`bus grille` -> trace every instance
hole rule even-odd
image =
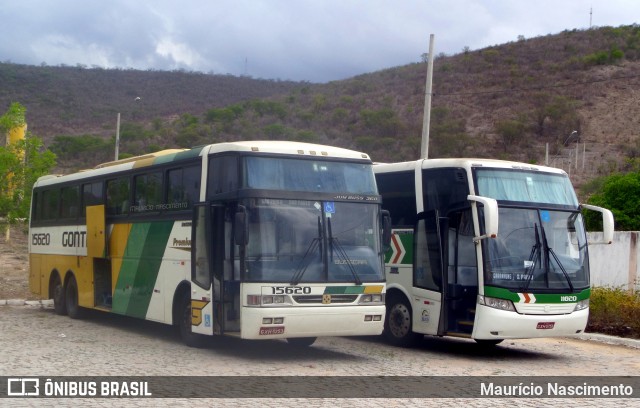
[[[301,304],[323,304],[323,295],[302,295],[298,296],[293,296],[294,302]],[[344,304],[348,303],[352,303],[356,301],[359,295],[339,294],[331,294],[331,304],[341,303]]]
[[[573,312],[575,308],[575,304],[539,304],[537,303],[533,304],[515,303],[515,305],[517,312],[522,314],[539,315],[550,315],[569,314]]]

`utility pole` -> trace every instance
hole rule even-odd
[[[432,93],[432,84],[433,64],[434,56],[433,52],[434,46],[434,34],[430,34],[430,38],[428,60],[427,76],[426,80],[425,99],[423,119],[423,124],[421,144],[421,159],[428,159],[429,132],[430,122],[430,116]]]
[[[115,150],[115,160],[117,161],[119,158],[119,149],[120,129],[120,112],[118,112],[117,115],[117,127],[116,131]]]

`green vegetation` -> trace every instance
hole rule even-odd
[[[592,288],[590,303],[590,312],[587,331],[596,332],[627,337],[631,337],[640,339],[640,292],[636,291],[630,291],[619,288],[601,287]]]
[[[626,174],[615,174],[594,182],[591,186],[595,187],[596,191],[589,197],[587,203],[607,208],[613,212],[615,223],[615,227],[617,231],[636,231],[640,230],[640,199],[640,172],[631,172]],[[591,230],[596,230],[601,228],[599,215],[592,212],[586,212],[585,217],[587,228]]]
[[[48,150],[43,149],[42,140],[28,133],[25,138],[7,146],[0,146],[0,172],[3,176],[0,180],[0,218],[4,218],[11,222],[17,219],[27,218],[29,214],[29,208],[31,197],[32,187],[38,177],[48,173],[55,165],[55,155]],[[4,133],[14,127],[24,125],[26,108],[18,103],[12,103],[7,113],[0,117],[0,131]]]

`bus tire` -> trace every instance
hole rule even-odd
[[[192,317],[191,300],[188,295],[181,298],[179,310],[179,318],[178,325],[182,341],[189,347],[200,348],[204,348],[206,341],[206,336],[192,332]]]
[[[492,347],[503,342],[505,340],[503,339],[474,339],[479,346],[486,347]]]
[[[67,315],[67,310],[65,300],[66,295],[65,294],[64,286],[63,286],[59,275],[56,272],[51,282],[52,291],[52,295],[54,306],[54,310],[56,314],[61,315]]]
[[[68,280],[66,285],[65,292],[65,303],[67,311],[68,316],[74,319],[80,319],[84,317],[84,309],[79,305],[78,298],[78,292],[77,283],[75,278],[72,274]]]
[[[412,312],[411,307],[406,299],[400,296],[392,296],[386,304],[386,313],[384,327],[384,337],[390,344],[401,347],[413,347],[423,337],[412,331]]]
[[[310,346],[316,341],[317,337],[303,337],[299,338],[288,338],[286,339],[289,344],[295,347],[299,347],[301,348]]]

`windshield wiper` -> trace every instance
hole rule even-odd
[[[536,265],[540,260],[541,252],[540,254],[541,243],[539,235],[537,223],[534,223],[535,239],[535,243],[532,248],[528,261],[533,262],[529,267],[524,270],[528,272],[527,279],[522,289],[523,292],[526,292],[532,280]]]
[[[550,271],[550,260],[548,254],[551,254],[560,268],[568,284],[571,291],[573,292],[574,290],[571,280],[566,270],[553,249],[548,246],[548,242],[546,238],[546,234],[544,228],[541,226],[542,237],[545,249],[547,253],[546,260],[545,274],[548,287],[548,274]]]
[[[304,255],[299,264],[296,272],[292,278],[290,285],[293,286],[297,285],[299,283],[307,269],[310,264],[308,261],[305,266],[305,261],[309,255],[314,252],[316,248],[320,248],[320,255],[322,255],[322,227],[321,223],[320,216],[318,216],[318,236],[313,238],[310,243]]]
[[[329,242],[331,246],[331,255],[333,258],[333,250],[334,244],[338,253],[343,259],[348,266],[354,278],[356,285],[361,285],[362,282],[358,274],[353,265],[346,252],[338,240],[338,239],[333,237],[332,235],[331,218],[328,218],[328,228]]]

